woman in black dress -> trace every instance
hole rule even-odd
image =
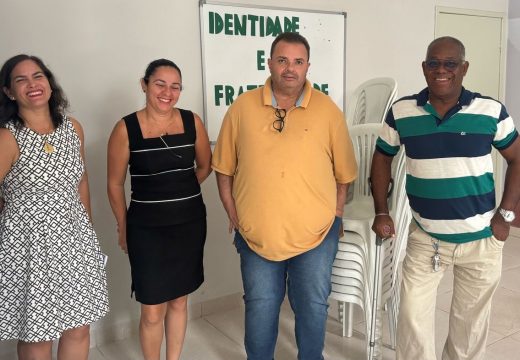
[[[203,270],[203,250],[206,234],[206,212],[201,193],[200,185],[210,174],[211,152],[208,137],[201,119],[195,113],[175,107],[182,89],[181,70],[171,60],[159,59],[149,64],[141,81],[142,90],[146,95],[146,105],[143,109],[126,116],[115,125],[108,144],[108,196],[117,223],[120,247],[128,253],[131,267],[132,289],[141,305],[140,336],[142,350],[145,360],[158,359],[164,332],[166,334],[167,360],[179,359],[185,334],[187,318],[187,296],[201,285],[204,279]],[[124,186],[128,166],[131,177],[131,200],[127,211]]]

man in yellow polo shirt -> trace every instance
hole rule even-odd
[[[245,344],[248,360],[260,360],[273,359],[278,331],[279,310],[287,288],[290,302],[295,315],[298,360],[322,360],[332,264],[337,250],[338,238],[342,234],[341,219],[348,186],[357,176],[357,166],[343,114],[328,96],[313,88],[306,78],[310,49],[307,40],[297,33],[282,33],[273,41],[268,62],[271,75],[263,87],[244,93],[232,104],[224,118],[213,156],[212,166],[216,173],[220,196],[230,220],[230,229],[235,229],[235,245],[240,256],[246,312]]]

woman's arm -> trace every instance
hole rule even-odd
[[[70,119],[80,140],[80,154],[84,165],[84,169],[82,177],[78,186],[78,190],[81,201],[86,210],[90,220],[92,222],[91,208],[89,187],[88,176],[86,167],[86,163],[84,147],[84,133],[81,125],[77,119],[71,118]]]
[[[17,160],[19,156],[19,151],[18,146],[14,137],[9,130],[4,128],[0,128],[0,184],[2,183],[6,175],[10,170],[12,166]],[[4,201],[3,194],[0,193],[0,213],[3,209],[4,205]]]
[[[109,201],[117,223],[117,229],[119,237],[119,245],[123,251],[127,252],[126,239],[126,217],[127,209],[124,185],[126,176],[129,159],[129,146],[127,130],[124,121],[120,120],[115,126],[112,132],[108,143],[107,166],[107,189]]]
[[[196,133],[195,152],[196,174],[199,184],[201,183],[208,177],[212,170],[211,167],[211,150],[207,133],[203,123],[199,116],[194,113]]]

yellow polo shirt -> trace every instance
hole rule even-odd
[[[336,202],[336,183],[346,184],[353,181],[357,175],[357,165],[343,114],[328,96],[313,88],[308,81],[297,106],[287,111],[283,131],[278,133],[272,126],[276,119],[270,77],[264,86],[244,93],[230,106],[224,118],[212,159],[212,168],[217,172],[234,177],[233,192],[239,223],[239,231],[251,249],[266,259],[280,261],[296,256],[318,246],[324,238],[332,225],[335,216]]]

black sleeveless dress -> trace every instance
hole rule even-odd
[[[206,212],[202,197],[200,186],[195,175],[195,143],[196,135],[194,115],[189,111],[180,109],[185,133],[144,139],[141,131],[136,112],[124,117],[128,134],[130,151],[129,168],[131,179],[131,199],[127,214],[127,244],[131,268],[132,286],[137,301],[150,305],[163,303],[195,291],[204,282],[203,265],[203,251],[206,235]]]

